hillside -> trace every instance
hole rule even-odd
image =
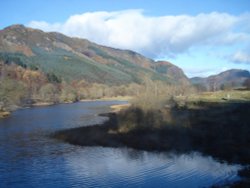
[[[46,73],[53,73],[58,77],[68,81],[85,79],[88,82],[102,83],[112,85],[118,85],[130,83],[140,83],[144,80],[140,79],[145,76],[153,80],[162,80],[171,83],[177,83],[179,81],[188,83],[188,80],[182,71],[177,70],[178,76],[173,76],[174,68],[175,66],[170,63],[164,64],[166,70],[169,67],[171,71],[164,72],[153,69],[154,64],[159,64],[152,60],[132,51],[126,50],[122,50],[101,46],[84,39],[75,38],[71,38],[59,33],[52,32],[48,33],[35,29],[25,27],[22,25],[13,25],[0,31],[0,58],[5,61],[8,60],[17,59],[21,62],[29,67],[34,67]]]
[[[214,75],[204,78],[199,77],[195,77],[190,79],[191,82],[198,87],[203,87],[203,89],[205,89],[209,91],[213,91],[223,89],[235,88],[242,87],[245,80],[250,78],[250,74],[249,71],[245,70],[236,69],[232,69],[220,73],[216,75]]]
[[[189,85],[189,80],[184,73],[182,69],[176,66],[169,62],[165,61],[156,61],[152,67],[155,71],[161,74],[166,76],[172,80],[175,81],[176,84],[180,84]]]
[[[161,97],[165,98],[167,94],[171,94],[182,93],[189,89],[190,83],[182,70],[169,62],[164,61],[156,62],[133,51],[116,49],[96,44],[85,39],[71,38],[59,33],[51,32],[47,33],[36,29],[28,28],[22,25],[12,25],[0,31],[0,112],[8,111],[24,105],[43,105],[52,104],[60,102],[71,102],[84,99],[94,99],[106,97],[127,96],[143,96],[157,98]]]

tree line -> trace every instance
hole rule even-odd
[[[177,86],[171,86],[161,81],[154,81],[142,75],[143,81],[141,84],[133,83],[122,85],[109,85],[97,83],[91,83],[84,80],[65,81],[64,79],[59,77],[52,72],[46,74],[37,68],[35,69],[31,67],[23,66],[19,63],[0,61],[0,111],[13,109],[19,106],[30,105],[41,102],[52,103],[73,102],[84,99],[98,99],[106,97],[129,96],[134,96],[138,98],[137,102],[145,105],[153,105],[155,100],[159,101],[159,98],[165,98],[173,95],[184,94],[189,87]]]

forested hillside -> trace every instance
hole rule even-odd
[[[132,51],[115,49],[98,45],[84,39],[72,38],[66,36],[59,33],[46,33],[42,31],[24,27],[21,25],[13,25],[0,31],[0,55],[2,59],[6,60],[15,58],[27,66],[35,67],[46,73],[52,72],[57,76],[62,78],[67,81],[78,80],[83,79],[90,82],[104,83],[108,85],[120,85],[134,82],[139,84],[143,81],[142,77],[145,76],[153,80],[161,80],[169,82],[169,83],[178,81],[180,79],[184,79],[188,80],[183,73],[177,78],[173,78],[167,74],[161,74],[161,71],[156,71],[159,69],[154,69],[155,65],[154,61]],[[169,63],[168,67],[172,67],[173,65]]]
[[[48,33],[19,25],[13,25],[0,31],[0,75],[1,79],[0,88],[0,111],[15,109],[18,106],[37,104],[51,104],[61,102],[72,102],[83,99],[94,99],[106,97],[124,96],[151,95],[158,97],[165,94],[169,89],[180,94],[189,89],[190,84],[188,79],[181,69],[168,62],[161,61],[156,62],[133,51],[116,49],[98,45],[84,39],[72,38],[66,36],[59,33]]]

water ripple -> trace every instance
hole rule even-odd
[[[216,161],[210,157],[204,157],[198,153],[194,153],[179,155],[161,152],[147,152],[124,148],[83,147],[75,146],[49,138],[47,135],[56,130],[80,126],[84,126],[105,120],[105,118],[96,116],[96,113],[108,112],[108,106],[112,104],[117,104],[120,102],[109,102],[99,101],[97,102],[88,102],[29,109],[22,110],[14,112],[12,116],[4,120],[0,120],[0,187],[72,187],[180,187],[208,187],[214,184],[220,184],[226,181],[235,181],[237,178],[237,171],[242,167],[238,165],[229,165],[222,163]]]

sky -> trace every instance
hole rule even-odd
[[[93,42],[104,45],[116,48],[133,50],[155,60],[164,60],[169,61],[183,69],[188,78],[198,76],[204,77],[230,69],[246,69],[250,71],[250,0],[212,0],[208,1],[192,0],[159,0],[155,1],[143,0],[55,0],[9,0],[0,2],[1,9],[0,14],[0,30],[12,24],[22,24],[28,27],[37,28],[46,31],[57,31],[72,37],[86,38]]]

